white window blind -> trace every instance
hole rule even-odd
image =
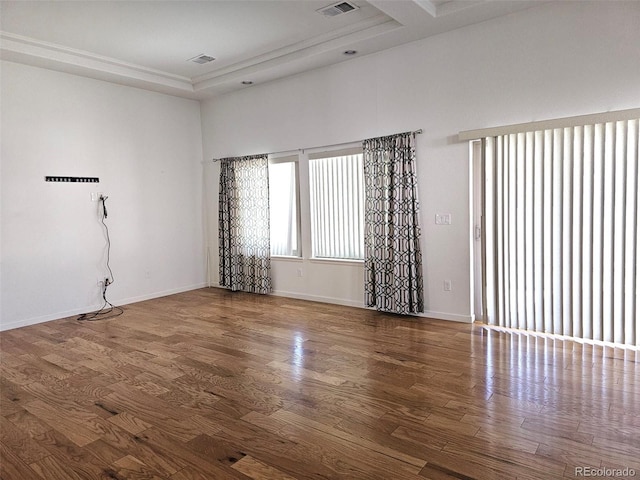
[[[269,196],[270,218],[270,235],[271,255],[292,256],[300,256],[299,237],[299,220],[297,170],[296,166],[297,156],[293,159],[289,158],[275,162],[269,163]]]
[[[639,139],[639,120],[627,120],[491,136],[483,139],[484,171],[483,220],[484,226],[484,315],[490,324],[628,345],[640,346],[640,170],[638,165]]]
[[[345,152],[346,154],[314,158],[310,156],[309,168],[311,220],[312,252],[314,258],[362,259],[364,251],[363,220],[364,216],[363,163],[363,153]]]

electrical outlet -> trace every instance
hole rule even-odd
[[[100,198],[102,196],[102,192],[91,192],[91,201],[93,202],[97,202]]]
[[[443,286],[443,290],[446,291],[451,291],[452,289],[452,284],[451,280],[444,280]]]
[[[297,268],[297,277],[303,277],[303,270],[299,268],[298,270]]]

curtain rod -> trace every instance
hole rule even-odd
[[[300,148],[296,150],[289,150],[273,152],[268,153],[267,155],[277,155],[290,153],[292,154],[296,152],[303,152],[306,150],[311,150],[321,148],[330,148],[343,146],[350,145],[364,141],[363,139],[359,141],[347,142],[336,144],[319,146],[315,147]],[[407,132],[405,133],[410,133],[414,135],[422,134],[424,129],[418,129],[418,130]],[[212,158],[211,162],[218,162],[222,159],[218,158]]]

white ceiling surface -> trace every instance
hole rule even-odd
[[[200,99],[246,87],[241,81],[251,81],[257,84],[357,57],[531,7],[540,1],[507,0],[349,0],[359,9],[333,17],[325,16],[315,11],[336,2],[327,0],[96,1],[47,1],[1,0],[0,5],[0,57],[6,60],[72,73],[189,98]],[[202,54],[213,56],[216,60],[203,66],[186,60]],[[357,50],[356,56],[344,56],[344,50]]]

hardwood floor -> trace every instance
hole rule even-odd
[[[576,467],[624,469],[640,478],[640,353],[492,331],[481,326],[395,316],[359,309],[211,289],[203,289],[127,306],[123,317],[95,322],[80,322],[69,318],[0,333],[2,356],[0,435],[1,475],[2,480],[111,479],[447,479],[541,479],[576,478]],[[595,472],[611,477],[617,472]]]

